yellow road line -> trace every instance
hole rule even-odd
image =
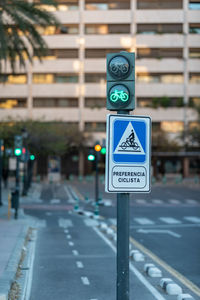
[[[131,236],[130,238],[130,242],[135,246],[141,250],[141,251],[147,255],[153,260],[157,263],[167,271],[175,277],[181,282],[188,288],[197,295],[200,296],[200,288],[194,284],[189,280],[181,274],[166,263],[154,254],[149,250],[142,245],[134,239]]]

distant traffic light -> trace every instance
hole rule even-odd
[[[102,148],[100,144],[96,144],[94,147],[94,150],[97,152],[101,151]]]
[[[14,142],[14,152],[15,156],[20,156],[22,153],[22,137],[18,135],[16,137],[15,135]]]
[[[106,149],[107,148],[103,147],[101,149],[101,154],[105,155],[106,153]]]
[[[95,155],[91,154],[88,155],[88,160],[90,161],[94,161],[95,159]]]
[[[33,160],[31,161],[35,160],[35,155],[31,154],[30,156],[30,160]]]
[[[15,156],[20,156],[22,154],[22,150],[19,148],[15,148],[14,152]]]
[[[112,111],[125,110],[129,111],[135,109],[135,53],[129,53],[124,51],[119,53],[109,53],[107,56],[107,109]]]

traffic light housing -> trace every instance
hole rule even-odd
[[[16,156],[20,156],[22,153],[22,136],[17,135],[16,137],[15,135],[14,144],[14,153]]]
[[[135,109],[135,53],[131,53],[123,51],[118,53],[109,53],[107,56],[107,109],[113,111],[125,110],[128,111]]]

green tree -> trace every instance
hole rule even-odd
[[[35,121],[29,120],[25,121],[13,122],[11,119],[9,122],[1,123],[0,130],[0,138],[4,140],[5,148],[13,148],[14,138],[15,135],[21,135],[24,128],[25,128],[28,134],[26,144],[31,153],[38,155],[62,155],[68,152],[73,148],[79,149],[84,147],[85,139],[82,132],[80,132],[77,126],[67,124],[63,122],[59,122],[49,123],[41,121]]]
[[[40,34],[37,26],[44,28],[47,26],[58,26],[59,22],[50,12],[46,11],[40,7],[36,1],[32,3],[25,0],[0,0],[0,74],[4,71],[2,66],[6,66],[7,62],[9,61],[13,72],[15,72],[16,66],[16,62],[19,61],[20,66],[25,68],[26,64],[26,56],[32,64],[32,59],[33,53],[40,61],[46,53],[48,48],[46,43]],[[41,4],[56,5],[55,0],[40,0],[39,3]]]

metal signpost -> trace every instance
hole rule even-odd
[[[150,138],[151,134],[151,121],[149,117],[144,117],[125,115],[107,115],[107,146],[108,152],[106,166],[106,192],[138,192],[150,192],[150,146],[151,142]]]
[[[135,117],[129,115],[129,111],[134,110],[135,106],[135,53],[123,52],[117,53],[108,53],[107,58],[107,109],[111,111],[117,111],[117,115],[107,115],[107,122],[106,159],[106,174],[105,191],[111,193],[117,193],[117,291],[117,300],[129,300],[129,203],[130,193],[139,192],[150,192],[150,126],[151,122],[149,117]]]

